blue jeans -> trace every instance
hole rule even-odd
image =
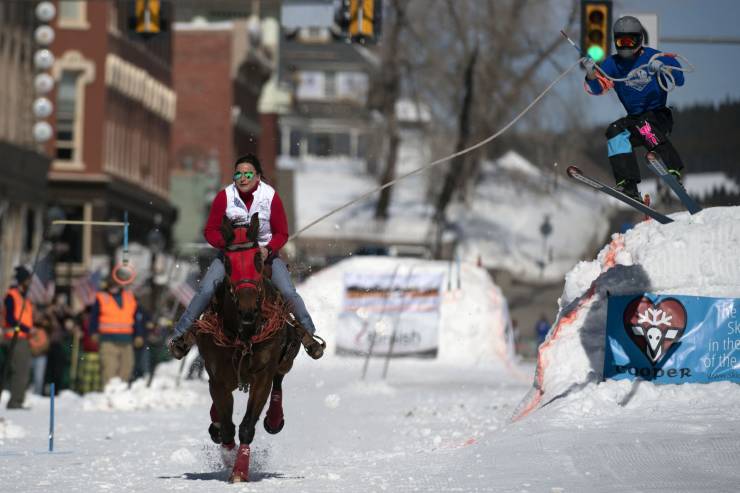
[[[216,289],[222,281],[225,275],[224,263],[217,257],[212,262],[200,283],[200,287],[174,328],[174,337],[182,335],[191,327],[194,322],[206,309]],[[295,289],[285,263],[281,259],[277,258],[272,261],[272,282],[289,304],[292,312],[300,323],[312,334],[316,331],[315,327],[302,299]]]

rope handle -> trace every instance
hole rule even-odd
[[[665,92],[671,92],[676,86],[675,77],[671,71],[678,71],[687,73],[695,71],[695,67],[683,56],[676,53],[669,53],[659,52],[651,56],[648,62],[632,69],[629,74],[631,74],[640,69],[645,69],[649,74],[648,67],[655,59],[662,57],[667,57],[681,60],[685,67],[677,67],[664,64],[661,68],[659,72],[655,74],[659,85]],[[586,82],[584,80],[584,88],[586,92],[592,95],[602,95],[614,87],[614,82],[625,82],[632,79],[632,77],[618,78],[612,77],[605,73],[599,65],[596,65],[596,79],[601,87],[602,93],[593,93]],[[586,56],[580,60],[585,60]],[[662,73],[663,78],[659,77]]]

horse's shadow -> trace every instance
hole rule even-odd
[[[225,468],[219,471],[191,473],[187,472],[180,476],[160,476],[159,479],[178,479],[195,480],[228,482],[231,474],[231,468]],[[278,472],[252,471],[249,475],[249,482],[257,482],[268,479],[282,479],[299,480],[306,478],[303,476],[288,476],[283,473]]]

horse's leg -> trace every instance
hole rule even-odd
[[[266,370],[255,376],[251,383],[249,393],[249,398],[246,412],[242,421],[239,427],[239,434],[240,444],[231,477],[232,482],[248,481],[248,476],[250,456],[250,445],[254,437],[255,431],[255,426],[265,405],[270,392],[272,375]]]
[[[211,418],[212,422],[209,431],[214,442],[219,443],[228,448],[233,448],[236,430],[232,420],[233,408],[233,397],[232,392],[227,389],[222,385],[216,384],[214,379],[209,379],[209,388],[213,403],[211,410]],[[220,429],[219,442],[214,437],[215,431],[214,428]],[[218,421],[213,421],[215,417]],[[214,406],[216,413],[214,413]]]
[[[273,379],[272,386],[272,390],[270,396],[270,404],[263,422],[265,430],[271,434],[278,434],[283,428],[285,424],[282,403],[282,381],[285,375],[283,374],[276,374]]]

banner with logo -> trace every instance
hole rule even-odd
[[[604,371],[604,377],[614,379],[641,379],[661,383],[711,382],[726,380],[740,383],[740,299],[703,297],[676,295],[662,295],[648,293],[639,295],[615,296],[609,298],[608,305]]]
[[[392,356],[436,356],[438,347],[438,329],[440,317],[441,295],[444,272],[414,273],[412,269],[407,273],[397,269],[390,273],[346,273],[344,277],[344,298],[336,336],[337,354],[366,354],[371,351],[375,355],[387,355],[390,351]]]

